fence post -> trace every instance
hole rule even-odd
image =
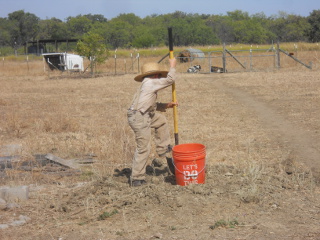
[[[37,40],[37,56],[41,55],[40,54],[39,47],[39,40]]]
[[[226,71],[226,50],[225,43],[223,43],[223,70],[224,74]]]
[[[251,72],[253,67],[252,60],[252,49],[250,49],[250,70]]]
[[[212,64],[211,53],[213,52],[209,52],[208,54],[209,62],[209,71],[211,74],[211,68]]]
[[[46,68],[45,63],[46,65],[44,55],[43,57],[43,62],[44,70],[44,74],[46,72]]]
[[[295,55],[297,59],[298,57],[298,48],[297,44],[294,44]]]
[[[94,68],[93,63],[93,57],[90,56],[90,65],[91,73],[91,77],[95,76],[94,75],[94,73],[93,66]]]
[[[276,52],[277,58],[277,67],[279,70],[280,66],[280,50],[278,49],[280,49],[279,45],[279,41],[277,41],[277,48]]]
[[[140,73],[140,64],[139,59],[140,57],[138,52],[137,56],[138,62],[138,73]]]
[[[28,55],[26,57],[27,65],[28,73],[29,71],[29,60]]]
[[[17,43],[15,41],[14,46],[14,55],[17,56],[18,56],[17,47]]]
[[[117,67],[116,54],[114,55],[115,63],[115,76],[117,73]]]

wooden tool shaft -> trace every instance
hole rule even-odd
[[[179,144],[178,131],[178,119],[177,108],[175,105],[173,108],[174,125],[174,129],[175,145],[177,145]],[[172,29],[173,28],[168,28],[169,46],[169,58],[172,59],[174,58],[173,47]],[[176,91],[175,83],[173,83],[172,86],[172,100],[173,102],[177,102]]]

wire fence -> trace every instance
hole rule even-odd
[[[204,51],[200,58],[196,56],[184,57],[183,62],[178,52],[174,53],[178,61],[177,67],[177,71],[182,73],[187,71],[195,65],[201,65],[201,70],[197,72],[206,73],[225,73],[253,71],[271,71],[282,68],[299,67],[306,69],[320,69],[319,56],[319,51],[300,51],[296,50],[292,52],[287,52],[280,48],[279,43],[278,45],[263,49],[257,48],[234,50],[230,50],[224,46],[222,50],[218,51]],[[102,64],[95,67],[94,73],[112,75],[135,74],[140,72],[140,66],[147,62],[158,62],[167,67],[168,56],[160,57],[141,56],[138,52],[130,53],[126,56],[122,55],[113,55]],[[0,58],[0,72],[9,71],[13,73],[23,72],[32,73],[50,73],[50,69],[44,59],[31,54],[20,56],[18,60],[9,56]],[[91,72],[89,59],[84,59],[84,70],[78,74],[85,74]],[[67,70],[67,73],[72,72]]]
[[[280,48],[279,44],[276,47],[272,46],[267,49],[257,49],[235,50],[229,50],[224,46],[222,51],[211,51],[205,52],[202,57],[195,56],[183,57],[178,57],[179,61],[186,67],[184,68],[187,73],[190,68],[200,65],[202,70],[198,71],[195,68],[195,72],[210,73],[223,73],[230,72],[253,71],[266,71],[288,67],[302,66],[311,69],[319,68],[319,64],[314,65],[312,61],[315,61],[319,63],[318,52],[301,52],[297,51],[291,52],[287,52]],[[190,72],[194,72],[191,69]]]
[[[246,71],[251,71],[268,69],[276,67],[276,53],[274,52],[269,53],[267,49],[263,49],[255,50],[251,50],[223,51],[212,51],[205,53],[205,57],[200,57],[190,58],[190,61],[188,61],[188,68],[197,65],[201,65],[201,73],[214,73]]]

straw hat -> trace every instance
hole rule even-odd
[[[161,74],[161,77],[166,77],[168,73],[168,71],[165,71],[160,69],[160,65],[157,63],[145,63],[141,68],[141,74],[136,76],[134,79],[135,81],[142,82],[143,78],[149,75],[157,74]]]

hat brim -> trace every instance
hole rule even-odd
[[[143,74],[138,75],[133,79],[138,82],[142,82],[145,77],[150,75],[161,74],[161,77],[167,77],[168,71],[149,71],[151,72],[147,72]]]

